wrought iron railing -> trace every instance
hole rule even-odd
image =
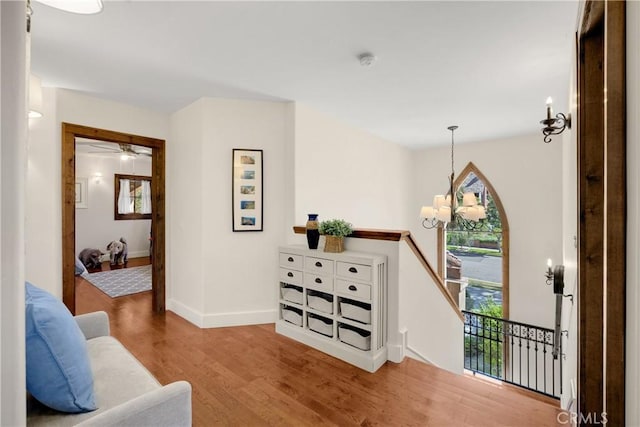
[[[466,369],[558,399],[562,391],[561,385],[562,369],[562,348],[560,343],[559,354],[554,358],[554,330],[550,329],[493,317],[467,311],[463,311],[464,319],[464,364]]]

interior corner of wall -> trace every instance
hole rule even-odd
[[[166,304],[167,310],[171,311],[177,315],[183,318],[196,326],[200,328],[204,328],[204,317],[203,313],[193,309],[182,303],[174,299],[167,299]]]

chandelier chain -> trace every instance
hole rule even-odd
[[[455,128],[452,127],[451,130],[451,170],[452,176],[454,173],[454,134]]]

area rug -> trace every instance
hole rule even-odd
[[[152,265],[119,269],[87,274],[83,277],[92,284],[108,295],[113,298],[151,290],[152,286]]]

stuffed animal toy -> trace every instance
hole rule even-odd
[[[88,269],[96,269],[101,267],[101,256],[104,255],[99,249],[85,248],[80,253],[78,257],[84,266]]]
[[[126,240],[122,236],[119,240],[115,240],[111,242],[107,245],[107,249],[110,254],[110,265],[126,265],[128,258],[128,249]]]

